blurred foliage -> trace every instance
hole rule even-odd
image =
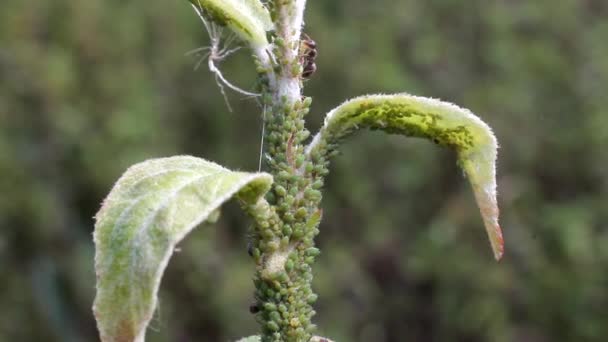
[[[316,131],[326,111],[348,98],[371,92],[407,92],[449,100],[471,109],[492,126],[501,144],[499,159],[499,194],[507,253],[501,264],[494,263],[472,195],[451,153],[424,141],[369,133],[350,140],[333,163],[324,201],[325,215],[318,241],[323,253],[315,269],[319,333],[339,341],[605,341],[608,336],[608,162],[605,155],[608,148],[608,2],[601,0],[511,1],[404,0],[400,1],[329,0],[308,2],[307,31],[319,44],[318,72],[307,84],[306,94],[314,97],[310,128]],[[193,153],[234,169],[257,170],[261,111],[254,102],[229,93],[234,112],[229,112],[212,77],[202,68],[194,70],[197,59],[184,53],[209,43],[202,26],[185,1],[89,1],[61,0],[30,2],[4,0],[0,17],[0,341],[97,341],[91,309],[94,292],[92,218],[112,184],[129,165],[151,157]],[[256,333],[257,325],[247,309],[252,296],[252,264],[246,253],[246,217],[230,204],[219,222],[193,232],[171,263],[162,286],[161,303],[148,341],[228,341]],[[245,88],[253,88],[255,77],[250,59],[244,49],[221,64],[227,77]]]

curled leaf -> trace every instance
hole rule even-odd
[[[366,128],[414,137],[428,138],[438,144],[454,148],[458,154],[459,163],[471,183],[495,257],[498,261],[503,256],[503,237],[498,221],[499,212],[496,197],[495,167],[497,151],[496,139],[489,126],[468,110],[459,107],[453,104],[437,100],[405,94],[377,95],[364,96],[349,100],[328,113],[324,125],[308,147],[307,152],[312,155],[333,149],[340,140],[361,128]]]
[[[248,336],[250,337],[243,338],[237,341],[238,342],[260,342],[261,340],[260,336]],[[310,342],[333,342],[333,341],[324,337],[316,336],[315,336],[311,338]]]
[[[202,15],[209,18],[215,23],[221,26],[227,26],[233,31],[242,39],[248,42],[254,47],[260,47],[268,44],[266,36],[266,32],[272,30],[274,26],[267,8],[258,0],[188,0],[194,5],[197,10],[202,10]]]
[[[260,336],[254,335],[255,336],[251,336],[243,338],[237,341],[238,342],[260,342],[261,340]]]
[[[146,328],[155,310],[161,278],[176,245],[194,228],[201,223],[217,216],[221,205],[234,196],[247,203],[253,203],[269,190],[272,180],[271,176],[263,173],[247,173],[230,171],[214,163],[188,156],[147,160],[128,169],[115,185],[96,216],[94,238],[96,250],[95,265],[97,280],[97,292],[94,304],[94,311],[102,342],[144,341]]]

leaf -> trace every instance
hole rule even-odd
[[[248,336],[250,337],[243,338],[236,342],[260,342],[261,340],[260,336]],[[333,341],[323,337],[317,336],[315,336],[311,338],[310,342],[333,342]]]
[[[459,107],[453,104],[433,99],[415,96],[403,93],[394,95],[373,95],[359,97],[346,102],[328,113],[324,125],[308,147],[308,153],[312,155],[324,149],[332,149],[340,140],[361,128],[366,128],[414,137],[428,138],[441,145],[453,147],[457,152],[459,161],[471,184],[497,261],[502,257],[504,248],[502,233],[498,221],[499,212],[496,199],[496,190],[495,169],[497,150],[496,139],[489,126],[468,110]]]
[[[248,42],[254,47],[260,47],[268,44],[266,36],[266,32],[272,30],[274,26],[267,8],[258,0],[188,0],[194,5],[197,10],[202,9],[204,15],[217,24],[223,26],[227,26],[233,31],[242,39]]]
[[[238,342],[260,342],[261,340],[260,336],[254,335],[255,336],[251,336],[244,338],[243,338],[237,341]]]
[[[153,315],[157,300],[157,294],[162,276],[175,247],[193,228],[215,215],[221,205],[235,195],[244,203],[252,203],[269,190],[272,180],[270,175],[263,173],[247,173],[230,171],[214,163],[190,156],[178,156],[167,158],[149,160],[135,165],[128,169],[115,185],[96,216],[94,238],[96,249],[95,264],[97,279],[97,293],[94,304],[94,310],[102,342],[144,341],[146,327]]]

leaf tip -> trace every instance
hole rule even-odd
[[[473,172],[468,172],[470,180],[472,180],[474,193],[484,224],[493,252],[494,256],[497,261],[500,261],[504,253],[504,241],[502,231],[499,222],[499,210],[496,197],[496,187],[494,177],[490,177],[490,181],[486,184],[480,185],[477,181],[478,174]]]
[[[490,235],[490,240],[492,248],[496,261],[500,261],[504,254],[504,241],[500,225],[496,225],[495,227],[488,227],[488,231]]]

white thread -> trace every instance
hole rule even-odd
[[[266,116],[266,106],[264,103],[263,109],[262,128],[261,140],[260,145],[259,159],[258,172],[261,172],[264,147],[265,128]]]
[[[211,44],[209,47],[203,47],[195,49],[187,53],[187,55],[199,53],[208,50],[202,56],[195,66],[197,70],[206,58],[209,71],[214,74],[218,86],[223,96],[229,110],[232,111],[226,94],[224,88],[226,86],[236,92],[249,97],[259,97],[261,94],[246,91],[234,85],[224,77],[220,69],[216,66],[216,62],[220,62],[242,47],[230,48],[230,45],[235,41],[236,35],[232,34],[227,38],[222,48],[221,41],[222,29],[212,22],[208,22],[204,17],[202,13],[202,7],[199,1],[199,6],[191,5],[202,22],[210,38]]]

